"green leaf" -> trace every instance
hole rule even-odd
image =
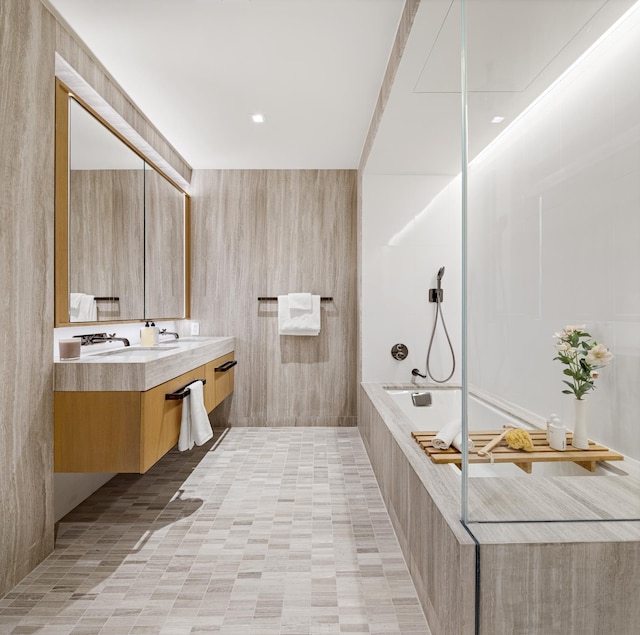
[[[562,393],[565,394],[573,394],[575,393],[571,390],[562,390]]]
[[[569,369],[565,369],[563,372],[563,374],[571,376],[573,376],[573,372]]]

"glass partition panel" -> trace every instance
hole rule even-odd
[[[462,178],[466,183],[466,373],[468,426],[475,448],[469,455],[466,501],[468,522],[640,519],[640,438],[636,416],[640,409],[640,251],[637,246],[640,222],[640,8],[632,0],[535,2],[528,0],[466,0],[466,80],[468,161]],[[503,435],[492,450],[486,446]]]

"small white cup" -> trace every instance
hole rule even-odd
[[[59,355],[61,361],[79,359],[81,355],[81,342],[80,338],[75,338],[73,339],[63,339],[59,340]]]

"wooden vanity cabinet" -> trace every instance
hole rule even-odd
[[[178,443],[182,413],[182,400],[166,400],[164,396],[197,379],[205,379],[205,406],[208,413],[233,390],[233,374],[216,373],[215,368],[226,362],[233,352],[172,379],[145,392],[127,391],[55,391],[54,396],[54,472],[144,473]],[[220,392],[215,391],[219,384]]]

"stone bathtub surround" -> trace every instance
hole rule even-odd
[[[80,360],[55,362],[54,381],[54,390],[59,391],[145,391],[233,351],[235,345],[234,337],[191,337],[183,339],[172,340],[153,348],[154,356],[149,358],[147,354],[148,349],[142,350],[131,346],[131,350],[114,348],[113,351],[103,351],[88,355],[84,350]],[[139,350],[141,354],[139,360],[133,361],[125,359]]]
[[[565,511],[567,520],[575,520],[577,513],[587,513],[588,522],[561,522],[469,523],[469,528],[478,543],[480,561],[479,632],[494,635],[569,633],[597,635],[604,633],[629,633],[629,625],[640,622],[640,605],[637,601],[640,585],[640,521],[602,522],[599,518],[614,518],[610,501],[602,500],[613,495],[616,480],[631,499],[637,485],[636,465],[631,465],[630,476],[556,478],[544,480],[557,482],[558,488],[545,493],[540,509],[562,513],[562,505],[573,495],[572,505]],[[360,391],[359,428],[402,549],[433,635],[472,635],[475,631],[475,541],[460,522],[460,478],[450,466],[433,464],[410,436],[413,425],[386,393],[382,384],[362,383]],[[472,480],[484,491],[495,497],[500,490],[505,501],[524,500],[535,491],[535,475],[506,479],[485,478]],[[554,500],[563,482],[566,492],[554,510]],[[638,504],[627,503],[627,511],[633,512]],[[601,502],[600,509],[593,508],[593,499]],[[590,492],[596,492],[590,502],[585,496]],[[527,489],[527,478],[534,486]]]

